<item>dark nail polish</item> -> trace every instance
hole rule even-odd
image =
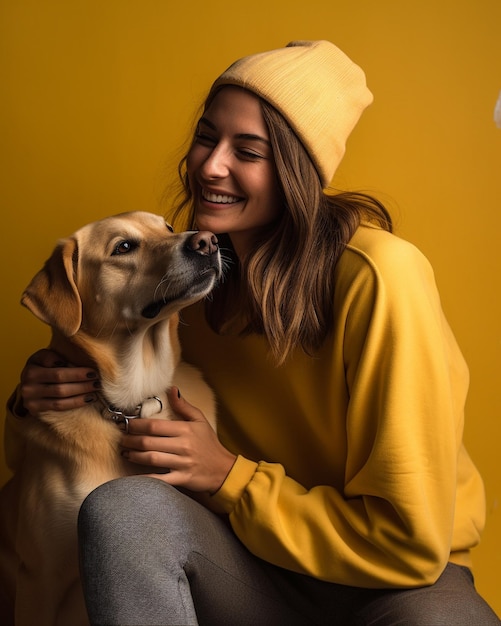
[[[101,386],[101,382],[99,381],[94,381],[93,386],[94,388],[99,389]]]
[[[84,398],[86,399],[84,399],[86,403],[91,403],[95,401],[96,400],[95,396],[91,395],[89,395]]]
[[[67,363],[63,361],[59,360],[54,362],[54,367],[67,367]]]
[[[87,378],[92,379],[96,378],[96,373],[92,371],[91,371],[86,374]]]

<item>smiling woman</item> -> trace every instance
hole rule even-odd
[[[240,257],[253,245],[253,239],[262,228],[274,222],[283,210],[283,203],[277,179],[268,130],[264,120],[259,98],[246,90],[236,87],[226,87],[215,94],[198,125],[194,140],[187,159],[187,170],[195,205],[195,227],[219,233],[231,233],[232,243]]]
[[[186,208],[189,212],[189,224],[191,228],[210,227],[230,238],[235,270],[225,278],[225,289],[216,290],[207,305],[207,314],[212,327],[218,332],[231,328],[247,332],[265,332],[269,339],[271,349],[278,363],[283,363],[298,344],[309,354],[313,354],[323,342],[332,325],[331,295],[334,288],[332,268],[362,218],[391,231],[391,218],[383,205],[376,199],[364,194],[350,193],[331,195],[322,193],[322,178],[334,168],[344,150],[341,136],[336,139],[337,149],[328,151],[321,170],[315,168],[310,153],[299,140],[290,123],[270,104],[252,92],[232,84],[226,85],[220,78],[210,92],[191,147],[180,168],[185,194],[173,218],[175,222],[180,215],[184,224]],[[228,205],[214,202],[215,193],[208,199],[208,188],[240,190],[248,195],[233,197],[234,201]],[[355,106],[351,116],[359,115],[359,106]],[[361,101],[371,100],[364,91]],[[296,179],[295,170],[300,173],[301,180]]]

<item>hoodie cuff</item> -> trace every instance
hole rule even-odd
[[[225,480],[218,491],[211,497],[211,504],[214,504],[217,509],[225,513],[230,514],[233,510],[235,506],[242,497],[249,483],[252,479],[258,467],[258,463],[245,458],[239,455]]]

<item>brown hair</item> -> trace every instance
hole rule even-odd
[[[324,192],[317,171],[303,146],[282,115],[265,101],[261,100],[263,115],[269,131],[279,184],[282,191],[284,209],[277,221],[261,230],[250,254],[240,262],[233,251],[229,237],[218,235],[223,254],[231,259],[226,277],[206,302],[206,316],[209,324],[217,332],[222,333],[237,330],[242,334],[257,333],[266,335],[272,355],[278,365],[282,364],[297,345],[310,355],[316,352],[333,326],[332,311],[334,295],[334,273],[333,268],[361,221],[374,222],[385,230],[392,231],[391,217],[381,202],[365,193],[344,192],[329,194]],[[175,225],[189,208],[188,224],[182,227],[196,228],[187,175],[185,155],[179,166],[179,173],[183,188],[172,219]]]

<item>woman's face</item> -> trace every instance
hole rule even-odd
[[[199,229],[229,234],[237,254],[241,255],[252,241],[253,234],[276,219],[282,211],[282,204],[268,132],[257,97],[244,89],[228,86],[219,91],[199,122],[194,141],[187,158],[187,171],[194,202],[196,224]]]

